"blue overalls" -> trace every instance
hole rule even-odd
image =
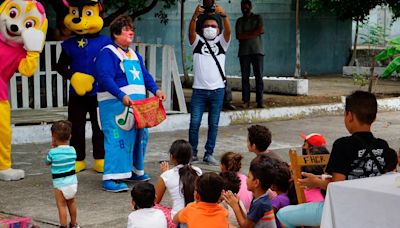
[[[144,160],[148,139],[148,129],[134,129],[134,117],[131,108],[123,105],[121,101],[108,92],[100,92],[98,95],[100,120],[104,136],[105,155],[104,162],[104,171],[103,180],[116,180],[130,178],[133,171],[136,175],[140,176],[144,174]],[[138,100],[146,97],[146,90],[139,60],[134,51],[129,48],[129,56],[118,50],[113,45],[109,45],[104,48],[108,48],[116,54],[121,61],[121,68],[125,73],[129,84],[120,88],[123,91],[133,100]]]

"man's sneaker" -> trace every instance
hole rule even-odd
[[[129,178],[123,180],[128,181],[149,181],[151,179],[149,175],[146,173],[145,172],[142,176],[141,174],[140,176],[133,172],[132,171],[132,176]]]
[[[119,192],[128,191],[129,189],[128,185],[122,182],[117,182],[113,180],[104,180],[102,183],[103,190],[111,192]]]
[[[197,156],[198,155],[193,155],[192,158],[192,160],[190,161],[195,162],[199,160]]]
[[[219,165],[219,161],[217,160],[212,156],[206,156],[203,158],[203,162],[205,162],[209,165],[217,166]]]
[[[266,106],[262,103],[258,103],[257,106],[257,108],[266,108]]]
[[[223,109],[228,110],[236,110],[237,109],[233,104],[229,103],[225,103],[224,105],[223,103]]]
[[[70,228],[79,228],[81,227],[77,224],[71,224],[70,222],[69,227]]]
[[[244,102],[242,108],[247,109],[251,108],[250,107],[250,102]]]

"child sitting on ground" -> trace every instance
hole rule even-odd
[[[240,180],[240,188],[237,194],[241,200],[244,204],[244,205],[247,211],[248,210],[250,206],[250,204],[253,198],[252,193],[248,190],[247,189],[247,184],[246,186],[247,179],[246,175],[240,173],[241,165],[241,161],[244,157],[238,153],[232,152],[227,152],[221,156],[221,162],[220,166],[221,172],[225,172],[228,171],[236,173],[236,174]]]
[[[145,182],[137,182],[133,187],[131,191],[132,202],[132,206],[133,212],[131,212],[128,218],[128,223],[127,228],[167,228],[167,223],[166,218],[161,210],[153,208],[154,204],[155,196],[155,191],[154,187],[151,183]]]
[[[268,148],[271,144],[272,138],[270,130],[266,127],[261,125],[253,125],[248,128],[248,132],[247,143],[248,151],[251,152],[255,153],[256,155],[265,154],[275,159],[280,160],[282,159],[277,155],[277,154],[272,151],[268,150]]]
[[[276,175],[275,163],[278,161],[265,154],[259,155],[251,161],[247,182],[247,188],[253,193],[254,199],[251,204],[247,215],[243,212],[239,206],[239,198],[229,191],[224,193],[223,198],[233,209],[240,227],[249,228],[253,227],[274,228],[276,227],[275,217],[271,202],[266,191],[271,187]]]
[[[225,171],[226,172],[221,172],[219,175],[223,178],[224,182],[224,191],[230,191],[236,195],[239,191],[241,183],[240,184],[241,181],[235,172]],[[239,225],[237,222],[235,214],[232,208],[224,201],[223,201],[219,204],[221,205],[226,209],[228,210],[228,217],[230,225],[229,227],[232,228],[239,227]],[[239,196],[239,204],[243,212],[246,213],[247,211],[244,204],[240,198]]]
[[[291,178],[291,174],[289,166],[286,162],[278,161],[275,166],[277,172],[276,173],[275,179],[271,187],[271,189],[277,193],[277,196],[271,200],[273,209],[275,214],[281,209],[289,205],[293,205],[298,203],[293,181]],[[277,218],[276,223],[278,228],[282,226]]]
[[[44,162],[48,165],[51,165],[51,170],[52,174],[54,191],[56,203],[59,215],[60,228],[68,228],[67,217],[67,213],[66,209],[67,207],[70,215],[70,221],[69,228],[78,228],[77,219],[77,214],[75,197],[78,181],[75,172],[76,151],[73,147],[69,146],[69,141],[71,137],[71,130],[72,124],[68,121],[62,120],[54,123],[51,128],[51,135],[52,139],[51,143],[51,147]]]
[[[312,133],[306,136],[302,133],[300,136],[304,141],[302,148],[302,155],[315,155],[330,154],[326,146],[326,140],[324,136],[320,134],[316,133]],[[304,190],[304,194],[307,202],[317,202],[324,201],[325,193],[326,195],[326,190],[318,188],[308,188]],[[325,172],[325,166],[321,165],[316,165],[312,166],[304,166],[301,171],[304,172],[311,173],[315,175],[323,175]]]
[[[161,209],[167,214],[167,218],[170,228],[174,224],[170,222],[177,212],[184,208],[189,203],[194,201],[194,183],[197,177],[201,175],[202,173],[201,169],[190,164],[192,156],[192,146],[185,140],[180,139],[173,142],[169,150],[170,161],[174,166],[171,170],[167,161],[161,162],[160,167],[161,174],[155,188],[156,190],[156,196],[155,203],[158,204],[161,202],[166,190],[169,192],[172,200],[172,211],[162,205],[156,205],[156,207]]]
[[[196,202],[190,203],[183,209],[176,214],[173,219],[175,223],[186,223],[188,227],[193,228],[225,228],[229,226],[228,218],[228,214],[227,210],[218,204],[224,187],[224,182],[222,178],[217,174],[212,172],[208,172],[197,178],[195,185],[195,196]],[[236,203],[238,206],[238,201]]]

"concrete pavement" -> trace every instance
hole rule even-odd
[[[13,158],[15,167],[24,169],[27,175],[24,180],[13,182],[0,182],[0,213],[32,217],[40,227],[55,227],[58,223],[58,216],[52,189],[50,168],[44,165],[43,160],[50,144],[26,144],[13,146]],[[78,220],[82,227],[126,227],[127,217],[130,212],[130,196],[128,192],[122,193],[111,193],[101,190],[101,175],[94,172],[91,168],[93,163],[90,142],[87,141],[88,145],[87,154],[88,170],[78,174],[79,185],[77,194]],[[287,153],[290,147],[301,147],[302,141],[298,134],[305,133],[318,132],[325,135],[330,148],[335,139],[348,134],[344,126],[342,114],[334,116],[326,116],[300,119],[264,122],[260,124],[269,127],[272,133],[272,143],[270,148],[279,154],[283,159],[288,160]],[[152,177],[151,182],[155,184],[160,173],[158,169],[158,161],[169,158],[167,152],[172,142],[176,139],[187,139],[187,130],[178,130],[180,131],[151,133],[146,158],[146,170]],[[241,152],[244,156],[242,171],[247,174],[249,164],[254,154],[247,152],[246,145],[247,128],[250,124],[229,126],[220,128],[216,147],[215,155],[218,159],[225,151],[234,151]],[[386,139],[394,149],[398,150],[400,143],[398,131],[400,125],[399,112],[380,112],[372,130],[376,136]],[[207,133],[205,129],[201,129],[199,148],[199,157],[202,158]],[[219,171],[219,167],[214,167],[199,163],[197,165],[205,171]],[[166,193],[162,203],[169,205],[171,201]]]

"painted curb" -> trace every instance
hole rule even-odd
[[[334,103],[336,104],[317,105],[290,107],[285,107],[261,109],[257,109],[236,111],[222,112],[220,117],[219,126],[227,126],[237,124],[245,124],[278,120],[298,119],[317,116],[342,114],[344,110],[344,106],[343,103]],[[13,130],[12,144],[43,143],[50,142],[50,125],[44,125],[20,126],[15,126],[11,129]],[[190,114],[176,114],[174,115],[168,115],[167,119],[158,126],[150,129],[150,132],[165,132],[179,130],[189,130]],[[378,102],[378,107],[379,111],[400,111],[400,97],[393,98],[379,99]],[[86,127],[86,138],[91,138],[91,126],[90,122],[87,122]],[[205,113],[202,120],[201,127],[207,127],[208,114]]]

